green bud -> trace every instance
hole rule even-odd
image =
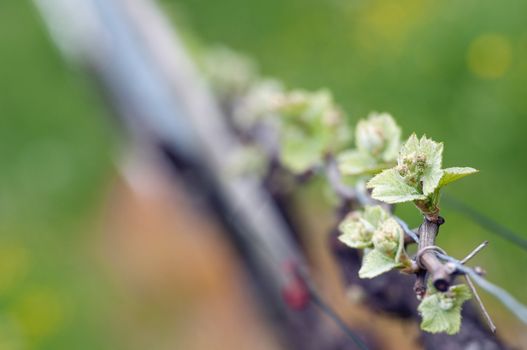
[[[208,50],[199,63],[213,90],[223,99],[229,99],[244,93],[258,78],[258,68],[252,60],[245,56],[228,48],[219,46]]]
[[[368,118],[362,120],[357,124],[356,133],[356,143],[359,150],[368,154],[385,162],[395,161],[400,145],[400,137],[401,133],[400,129],[391,116],[385,113],[381,114],[371,113]]]
[[[373,234],[373,229],[362,217],[362,212],[353,212],[346,217],[339,226],[339,230],[343,233],[339,238],[341,241],[349,246],[356,248],[365,248],[371,246],[371,241]]]
[[[342,112],[334,102],[331,94],[326,90],[311,92],[299,90],[285,93],[275,99],[274,108],[274,114],[278,117],[280,146],[279,155],[282,164],[294,173],[301,173],[322,162],[326,154],[336,152],[348,144],[350,137],[350,133],[342,117]]]
[[[367,149],[370,154],[377,156],[382,152],[385,147],[386,140],[386,136],[384,135],[383,130],[379,128],[379,126],[372,123],[366,123],[361,121],[358,125],[357,130],[357,142],[359,142],[363,148]]]
[[[255,84],[253,84],[244,96],[235,104],[233,112],[233,118],[237,126],[243,129],[251,129],[256,123],[264,120],[269,124],[271,120],[283,94],[283,88],[280,83],[274,80],[263,80]]]
[[[401,228],[397,222],[392,218],[390,218],[382,223],[380,227],[374,232],[372,240],[375,248],[387,255],[391,256],[395,256],[399,246],[400,242],[400,237],[403,233]]]
[[[356,211],[348,214],[339,226],[339,231],[343,234],[338,237],[345,244],[354,248],[368,248],[372,247],[372,240],[374,232],[376,231],[385,220],[389,218],[389,214],[380,206],[366,206],[364,211]]]
[[[344,223],[343,228],[344,230],[349,229],[353,229],[352,238],[358,241],[370,241],[373,235],[373,231],[368,230],[363,219],[362,220],[358,213],[351,214],[350,220]]]

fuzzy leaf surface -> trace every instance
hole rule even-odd
[[[431,333],[436,333],[445,332],[450,335],[459,332],[461,325],[461,312],[462,304],[471,298],[471,294],[467,285],[454,285],[447,292],[443,293],[437,292],[427,295],[422,301],[418,308],[422,318],[421,329]]]
[[[461,179],[467,176],[474,174],[478,172],[478,170],[470,167],[452,167],[450,168],[443,169],[443,175],[439,183],[439,187],[442,187],[453,182]]]
[[[377,200],[392,204],[424,199],[427,197],[422,194],[415,188],[406,184],[403,177],[399,174],[395,168],[385,170],[374,177],[367,183],[367,188],[372,188],[372,197]]]

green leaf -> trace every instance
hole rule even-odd
[[[469,300],[472,296],[472,295],[468,286],[464,284],[459,284],[450,287],[449,292],[454,294],[455,300],[455,305],[461,306],[465,301]]]
[[[364,241],[356,239],[354,234],[348,231],[340,235],[338,238],[340,241],[349,247],[359,249],[363,249],[369,247],[371,247],[371,239],[368,241]],[[342,232],[343,230],[344,229],[339,230]]]
[[[405,143],[401,148],[400,152],[400,156],[403,156],[418,152],[420,143],[415,133],[412,133],[408,140]]]
[[[426,197],[415,188],[406,184],[404,179],[395,168],[385,170],[374,177],[367,183],[367,188],[372,188],[372,198],[391,204],[425,199]]]
[[[298,174],[306,171],[313,166],[319,164],[322,160],[322,155],[324,150],[324,146],[318,139],[309,139],[300,131],[290,127],[285,130],[280,152],[280,159],[284,166],[294,173]]]
[[[364,220],[371,224],[373,227],[378,228],[381,224],[383,221],[387,220],[390,216],[390,214],[384,209],[380,206],[378,205],[374,205],[376,206],[366,206],[364,212],[363,216]]]
[[[274,97],[273,113],[279,117],[278,121],[280,132],[280,157],[283,164],[295,173],[301,173],[320,163],[325,153],[337,151],[347,144],[350,134],[340,109],[334,102],[330,93],[325,90],[315,92],[293,91]]]
[[[218,46],[207,50],[198,62],[200,66],[215,92],[222,98],[227,98],[243,94],[258,78],[258,67],[252,60],[245,56],[226,47]]]
[[[381,274],[390,270],[398,265],[393,258],[391,258],[375,248],[368,253],[364,257],[362,263],[361,269],[359,271],[359,278],[373,278]]]
[[[478,172],[478,170],[470,167],[453,167],[451,168],[443,169],[443,175],[439,183],[439,187],[442,187],[448,184],[458,180],[469,175],[474,174]]]
[[[372,239],[375,249],[380,251],[384,253],[385,255],[390,256],[393,260],[398,261],[397,253],[400,250],[402,241],[401,240],[403,233],[401,227],[394,218],[390,218],[385,220],[374,233]]]
[[[403,266],[408,259],[404,250],[404,234],[402,229],[395,219],[389,217],[382,221],[379,221],[378,227],[373,234],[372,241],[375,248],[364,256],[359,274],[359,278],[372,278],[390,270],[393,268]],[[388,215],[385,211],[384,214]]]
[[[445,332],[451,335],[459,331],[461,324],[461,307],[463,303],[471,298],[471,293],[466,285],[456,285],[451,287],[448,292],[442,293],[432,290],[432,293],[425,296],[418,308],[422,318],[421,329],[433,333]]]
[[[396,225],[396,231],[398,235],[399,241],[398,250],[397,248],[395,259],[396,262],[401,263],[405,260],[408,260],[404,258],[406,257],[407,259],[407,254],[404,248],[404,231],[396,220],[390,217],[390,221],[392,221],[391,225]]]
[[[356,150],[352,150],[341,153],[337,158],[337,161],[340,172],[344,175],[358,175],[370,173],[374,173],[380,170],[376,160],[369,155],[363,152]]]
[[[400,142],[401,130],[394,120],[392,116],[386,113],[371,113],[367,119],[363,119],[358,122],[356,129],[356,141],[357,149],[360,151],[384,162],[391,162],[396,160],[400,146]]]
[[[237,126],[245,130],[252,128],[258,122],[265,120],[267,124],[272,122],[275,116],[274,112],[274,108],[277,102],[283,95],[283,88],[280,82],[270,79],[265,79],[253,84],[245,94],[235,106],[233,110],[233,120]]]
[[[283,94],[283,96],[279,99],[279,103],[277,105],[277,111],[285,118],[300,118],[305,119],[304,116],[306,109],[309,109],[311,100],[313,99],[313,94],[303,90],[292,90],[294,91],[289,91]]]
[[[426,166],[421,180],[423,183],[423,193],[426,195],[433,193],[438,186],[443,174],[441,169],[442,163],[443,143],[436,142],[423,136],[421,139],[419,148],[426,158]]]
[[[423,186],[423,192],[426,196],[432,193],[438,188],[439,184],[440,181],[443,175],[443,171],[441,169],[433,168],[427,168],[422,178]]]
[[[439,197],[439,188],[448,183],[475,172],[473,168],[450,168],[445,170],[441,169],[442,163],[443,143],[436,142],[424,136],[419,139],[413,133],[401,148],[397,161],[397,166],[382,172],[368,182],[367,187],[373,189],[372,198],[392,204],[410,201],[414,201],[424,214],[438,214],[437,201]]]
[[[341,222],[339,226],[339,231],[343,233],[338,237],[340,241],[350,247],[360,249],[369,247],[373,246],[371,241],[373,234],[374,230],[371,226],[371,224],[365,225],[366,221],[361,218],[362,214],[359,212],[353,212],[345,217],[345,219]]]
[[[342,234],[339,236],[339,240],[348,246],[353,248],[357,248],[361,249],[373,246],[372,241],[372,237],[376,229],[378,229],[382,222],[389,218],[389,214],[380,206],[366,206],[364,211],[355,211],[347,215],[339,225],[339,230]]]
[[[399,173],[404,176],[405,182],[413,187],[422,188],[423,195],[429,195],[436,189],[443,174],[441,168],[443,147],[443,143],[438,143],[423,136],[420,140],[413,133],[402,147],[397,160]]]

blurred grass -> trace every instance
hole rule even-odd
[[[274,0],[260,1],[164,0],[167,10],[186,24],[208,43],[223,43],[253,56],[260,64],[264,73],[284,80],[289,86],[314,89],[328,86],[349,113],[351,124],[372,110],[392,112],[407,133],[415,131],[445,142],[445,165],[473,166],[481,169],[481,174],[450,187],[447,192],[467,202],[527,237],[524,229],[523,210],[527,189],[524,183],[527,160],[527,147],[524,142],[527,127],[525,86],[527,82],[527,2],[520,0],[492,1],[370,0]],[[28,2],[4,1],[0,3],[0,122],[0,349],[94,349],[114,348],[114,340],[108,332],[108,318],[111,289],[91,249],[96,216],[110,171],[110,156],[114,138],[103,116],[105,112],[87,83],[66,65],[50,42],[36,13]],[[475,260],[487,268],[490,279],[504,286],[526,304],[527,298],[523,268],[527,262],[527,253],[477,227],[458,214],[445,207],[446,224],[438,241],[453,255],[462,256],[482,240],[491,239],[491,245]],[[419,219],[411,206],[402,206],[401,213],[416,225]],[[493,312],[499,312],[502,308],[494,303]]]
[[[110,348],[110,337],[106,334],[106,326],[108,288],[91,249],[95,225],[92,218],[98,207],[109,173],[111,139],[109,129],[102,123],[100,103],[88,89],[86,82],[66,67],[53,44],[49,41],[43,26],[30,2],[2,1],[0,5],[0,80],[1,84],[0,107],[0,349],[97,349]]]

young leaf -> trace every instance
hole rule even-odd
[[[445,332],[451,335],[459,331],[461,324],[461,307],[463,303],[471,298],[471,294],[467,285],[456,285],[451,287],[448,291],[444,293],[433,291],[424,298],[418,308],[418,310],[422,317],[421,329],[433,333]]]
[[[270,124],[274,116],[274,108],[278,103],[283,93],[283,87],[280,82],[270,79],[265,79],[253,84],[234,106],[233,113],[233,120],[237,127],[246,130],[253,128],[256,123],[264,121],[268,124]]]
[[[375,248],[368,253],[364,257],[362,263],[361,269],[359,271],[359,278],[373,278],[377,276],[390,270],[398,265],[395,261],[395,259],[391,258]]]
[[[412,133],[408,140],[405,143],[401,148],[399,155],[399,157],[418,152],[420,143],[418,138],[416,134]]]
[[[301,173],[306,171],[311,167],[321,162],[324,146],[318,139],[307,140],[302,133],[296,130],[288,130],[283,132],[288,136],[285,137],[281,146],[280,154],[280,158],[284,166],[291,170],[294,173]]]
[[[406,183],[411,186],[419,188],[422,183],[422,192],[425,196],[431,193],[436,189],[443,174],[441,169],[443,145],[442,143],[438,143],[424,136],[419,140],[415,134],[412,134],[401,150],[398,159],[398,171],[404,178]]]
[[[344,175],[358,175],[368,173],[374,173],[380,170],[376,160],[369,155],[360,151],[356,150],[351,150],[342,153],[337,157],[337,161],[339,168],[340,172]]]
[[[373,278],[396,267],[403,266],[408,259],[404,251],[404,234],[402,229],[398,223],[392,218],[388,218],[381,222],[379,227],[375,231],[372,238],[374,249],[365,255],[359,273],[359,278]]]
[[[440,180],[443,175],[443,173],[441,169],[442,163],[443,143],[438,143],[434,141],[423,136],[420,141],[420,148],[426,159],[426,165],[424,173],[421,179],[423,183],[423,193],[426,195],[433,193],[438,186]]]
[[[387,168],[391,167],[396,160],[400,145],[400,140],[401,130],[390,115],[386,113],[380,114],[376,113],[372,113],[365,119],[360,120],[356,128],[356,149],[350,150],[340,154],[337,158],[337,163],[342,174],[351,176],[375,174]]]
[[[397,161],[397,166],[382,172],[369,181],[367,187],[372,189],[372,197],[388,203],[397,203],[409,201],[413,201],[423,214],[432,216],[438,214],[439,188],[451,182],[475,172],[477,170],[470,168],[455,168],[441,169],[442,163],[443,144],[434,141],[424,136],[420,139],[413,133],[401,148]]]
[[[394,261],[398,260],[396,255],[399,255],[399,251],[403,242],[403,232],[399,224],[393,218],[389,218],[383,222],[375,232],[372,239],[375,249],[381,251],[386,255],[391,257]]]
[[[379,228],[382,223],[390,217],[390,214],[384,209],[380,206],[378,205],[374,205],[376,206],[366,206],[364,212],[363,216],[364,220],[368,222],[370,224],[375,228]]]
[[[367,248],[373,246],[372,239],[374,233],[381,223],[389,217],[389,214],[379,206],[366,206],[364,212],[356,211],[348,214],[339,226],[339,231],[343,233],[339,236],[339,240],[345,244],[353,248]]]
[[[339,226],[339,231],[343,233],[338,237],[340,241],[350,247],[362,249],[363,248],[371,247],[372,245],[371,239],[373,235],[373,230],[365,224],[365,220],[361,219],[361,214],[358,212],[353,212],[344,219]]]
[[[470,167],[451,167],[453,168],[448,168],[443,170],[443,175],[439,183],[439,187],[442,187],[448,184],[458,180],[469,175],[474,174],[478,172],[478,170]]]
[[[312,93],[303,91],[294,91],[284,94],[275,100],[274,113],[279,117],[278,122],[280,126],[280,159],[285,166],[295,173],[300,173],[320,163],[326,153],[338,150],[349,141],[349,133],[340,109],[336,106],[330,93],[325,90]]]
[[[367,183],[367,188],[372,188],[372,197],[375,199],[392,204],[424,199],[427,197],[422,194],[414,187],[407,184],[404,179],[395,168],[385,170],[374,177]]]
[[[199,62],[200,66],[214,91],[222,98],[231,98],[245,92],[258,78],[258,67],[252,60],[245,56],[228,48],[219,46],[208,50]]]
[[[359,151],[383,162],[388,162],[395,161],[400,147],[400,142],[401,130],[394,120],[392,116],[386,113],[371,113],[367,119],[363,119],[358,122],[356,129],[356,146]]]

